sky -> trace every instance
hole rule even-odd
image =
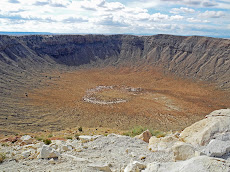
[[[0,0],[0,31],[15,32],[49,32],[53,33],[82,34],[132,34],[145,35],[162,34],[185,35],[196,35],[218,37],[230,38],[230,0],[131,0],[133,1],[125,0],[41,0]]]

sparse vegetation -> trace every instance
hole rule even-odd
[[[44,139],[41,137],[35,137],[36,140],[41,141]]]
[[[49,138],[53,137],[53,135],[51,134],[49,134],[48,137]]]
[[[131,131],[126,132],[122,134],[128,136],[133,137],[140,134],[149,128],[146,127],[138,126],[136,126],[132,128]],[[157,130],[149,129],[149,130],[153,136],[156,136],[158,138],[163,137],[167,134],[165,132]]]
[[[43,142],[47,145],[51,144],[51,140],[49,139],[44,139]]]
[[[0,163],[2,163],[6,158],[6,154],[4,153],[0,153]]]
[[[6,143],[2,143],[3,148],[4,147],[8,147],[10,145]]]
[[[158,138],[167,136],[166,135],[166,133],[162,131],[156,130],[150,130],[150,131],[152,135],[157,137]]]

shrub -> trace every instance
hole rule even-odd
[[[79,134],[75,134],[75,138],[78,140],[80,140],[79,136],[81,136]]]
[[[8,147],[10,145],[6,143],[2,143],[3,148],[4,147]]]
[[[43,140],[42,137],[36,137],[35,136],[36,140],[41,141]]]
[[[51,144],[51,140],[49,139],[44,139],[43,142],[47,145]]]
[[[131,131],[129,131],[122,134],[128,136],[133,137],[140,134],[147,129],[145,128],[144,128],[141,126],[136,126],[132,128]]]
[[[165,137],[166,133],[162,131],[156,130],[150,130],[150,131],[152,135],[158,137],[156,138]]]
[[[5,153],[0,153],[0,163],[2,163],[6,158],[6,157]]]
[[[137,126],[134,127],[130,130],[132,131],[129,131],[122,134],[128,136],[133,137],[137,135],[139,135],[146,130],[147,130],[147,127]],[[149,129],[150,133],[151,131],[152,136],[156,136],[158,138],[163,137],[167,134],[165,132],[157,130]]]
[[[68,139],[72,140],[72,137],[71,136],[67,136],[66,139]]]
[[[48,137],[49,138],[53,137],[53,135],[51,134],[49,134]]]
[[[82,132],[83,130],[81,126],[80,128],[79,126],[78,131]]]

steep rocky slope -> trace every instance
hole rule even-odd
[[[23,69],[39,68],[44,68],[44,65],[57,63],[72,66],[79,66],[85,64],[94,64],[97,66],[112,64],[111,65],[125,64],[126,65],[140,64],[161,66],[167,71],[183,76],[197,78],[205,80],[217,82],[219,86],[230,88],[229,75],[230,77],[230,40],[195,36],[187,37],[167,35],[144,36],[118,35],[111,35],[107,36],[103,35],[65,35],[47,36],[33,35],[31,36],[23,36],[19,37],[7,36],[1,36],[0,41],[0,50],[1,54],[0,59],[2,66],[4,66],[2,63],[12,66],[17,66]],[[4,69],[0,68],[2,74]],[[15,70],[14,74],[18,72]]]

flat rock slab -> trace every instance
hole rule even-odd
[[[222,157],[224,155],[229,153],[230,151],[230,141],[223,141],[215,139],[214,139],[212,140],[211,140],[209,144],[204,148],[203,153],[204,153],[209,156],[214,157]]]

